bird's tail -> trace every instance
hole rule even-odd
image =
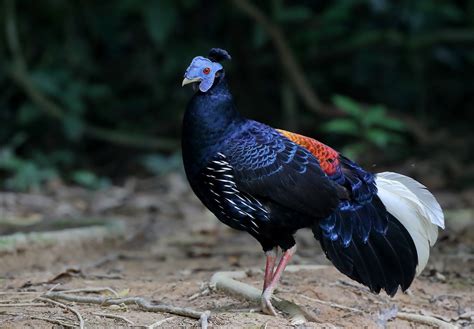
[[[443,212],[439,204],[435,198],[427,189],[424,185],[409,177],[399,174],[391,172],[383,172],[376,175],[376,185],[378,190],[377,194],[387,210],[392,215],[403,225],[410,235],[415,245],[418,258],[418,265],[416,269],[416,275],[420,274],[425,267],[429,257],[429,250],[436,242],[438,234],[438,227],[444,228],[444,217]]]
[[[426,265],[429,257],[429,248],[435,243],[438,233],[438,226],[444,227],[444,220],[442,211],[437,201],[425,186],[410,178],[399,174],[388,172],[383,172],[375,176],[376,193],[371,200],[364,203],[358,203],[354,201],[341,202],[339,208],[330,216],[318,222],[313,228],[314,236],[320,241],[322,248],[330,261],[343,273],[355,280],[369,287],[373,292],[379,293],[383,288],[391,297],[397,292],[399,285],[404,291],[410,286],[415,276],[419,274]]]

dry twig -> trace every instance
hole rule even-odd
[[[203,288],[205,289],[202,289],[198,292],[189,297],[189,298],[187,299],[191,301],[200,297],[208,295],[210,292],[211,291],[207,288]]]
[[[45,304],[43,303],[35,303],[30,302],[26,303],[0,303],[0,308],[3,307],[21,307],[38,306],[45,306]]]
[[[56,284],[47,291],[47,293],[50,293],[54,290],[60,285],[62,284],[60,283],[58,283]]]
[[[421,323],[440,328],[445,329],[453,329],[457,328],[457,327],[449,323],[431,316],[415,314],[411,313],[403,312],[398,312],[397,314],[397,318],[398,318],[409,321]]]
[[[36,291],[26,291],[22,292],[12,291],[3,291],[5,292],[0,292],[0,295],[23,295],[38,294],[38,292]]]
[[[303,295],[299,295],[299,296],[308,300],[314,302],[332,307],[337,308],[344,310],[347,310],[353,312],[359,313],[363,313],[363,311],[359,309],[354,308],[339,304],[332,302],[324,301],[319,299],[313,298]]]
[[[256,303],[259,303],[261,299],[261,291],[251,286],[236,280],[234,280],[244,278],[248,275],[243,271],[237,271],[233,272],[218,272],[213,275],[210,283],[211,287],[215,287],[215,289],[222,290],[230,294],[239,296]],[[306,323],[308,317],[312,319],[311,315],[300,307],[292,302],[278,298],[274,296],[272,300],[273,305],[278,309],[290,315],[290,318],[293,325]]]
[[[165,322],[166,322],[175,318],[176,317],[169,317],[164,319],[163,319],[156,322],[148,326],[147,329],[153,329],[157,327]]]
[[[109,222],[104,225],[97,225],[85,227],[70,228],[58,231],[50,231],[23,233],[17,233],[0,237],[0,253],[12,253],[24,249],[29,250],[49,247],[52,245],[64,245],[67,241],[67,244],[82,245],[89,243],[97,243],[97,241],[113,241],[123,236],[126,230],[126,226],[124,222],[120,221]],[[64,274],[73,274],[79,270],[71,267],[75,272],[69,273],[65,272]],[[49,283],[59,278],[54,277]]]
[[[1,312],[0,314],[4,315],[8,315],[18,317],[24,317],[26,318],[39,320],[46,321],[51,323],[60,325],[68,328],[72,328],[78,325],[75,323],[71,323],[52,318],[48,318],[20,313]],[[46,304],[41,304],[44,305]]]
[[[128,323],[132,325],[136,325],[132,321],[123,316],[113,314],[103,313],[90,313],[93,315],[109,318],[115,319],[119,319]]]
[[[210,315],[210,311],[206,311],[201,314],[201,316],[199,322],[202,329],[207,329],[208,327],[208,319]]]
[[[192,318],[196,319],[200,319],[203,312],[198,311],[188,308],[184,308],[163,304],[154,304],[140,297],[109,298],[102,296],[84,296],[67,294],[65,293],[54,292],[43,296],[49,299],[69,301],[70,302],[96,304],[105,306],[126,304],[124,305],[137,305],[142,310],[152,312],[158,312],[169,313]]]
[[[59,306],[72,312],[76,315],[79,320],[80,326],[79,324],[80,329],[83,329],[84,327],[84,322],[83,318],[79,312],[75,309],[67,305],[56,301],[49,298],[48,295],[42,295],[45,297],[41,297],[35,298],[38,300],[53,304]],[[49,294],[53,294],[55,293],[51,293]]]
[[[81,292],[88,293],[94,293],[107,291],[111,293],[116,297],[119,297],[119,294],[113,289],[109,287],[89,287],[85,288],[76,289],[64,290],[60,291],[63,293],[77,293]]]
[[[25,315],[31,319],[41,320],[44,321],[59,325],[64,327],[73,328],[77,326],[77,324],[75,323],[71,323],[67,322],[52,318],[41,317],[39,316],[35,316]]]

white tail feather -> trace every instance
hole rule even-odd
[[[441,207],[432,194],[428,191],[424,185],[409,177],[399,174],[391,172],[384,172],[376,175],[376,182],[378,190],[378,195],[389,213],[393,215],[407,230],[414,241],[418,257],[418,265],[415,273],[419,275],[426,265],[429,257],[429,248],[435,244],[438,234],[438,226],[444,229],[444,216]]]

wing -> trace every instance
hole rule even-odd
[[[364,203],[371,200],[377,191],[375,185],[374,175],[364,170],[354,162],[343,156],[338,152],[330,147],[312,138],[283,130],[276,130],[281,134],[302,147],[308,150],[313,156],[317,158],[321,167],[330,179],[346,189],[349,195],[349,198],[358,203]]]
[[[340,241],[346,248],[351,243],[352,239],[355,234],[365,243],[368,239],[372,230],[383,234],[387,231],[388,223],[387,214],[384,206],[377,200],[372,202],[377,193],[374,175],[364,170],[354,162],[347,158],[341,155],[336,151],[328,146],[314,139],[287,131],[279,130],[281,134],[308,150],[318,159],[321,166],[330,179],[346,190],[347,194],[347,199],[342,201],[338,206],[337,210],[319,223],[319,227],[322,231],[323,235],[333,241]]]
[[[271,127],[252,121],[246,129],[228,141],[226,149],[226,155],[233,168],[238,188],[247,193],[270,201],[284,207],[315,218],[324,218],[336,209],[340,201],[337,185],[327,177],[321,168],[317,160],[310,152],[283,136]]]
[[[198,182],[197,194],[210,211],[214,213],[222,222],[236,229],[245,230],[252,234],[260,235],[260,228],[259,223],[264,222],[269,220],[269,216],[268,211],[260,201],[252,196],[238,189],[234,178],[233,169],[224,154],[219,152],[206,166],[201,172],[201,177]],[[201,193],[205,191],[208,193]]]
[[[340,171],[341,168],[339,160],[339,153],[335,150],[328,146],[312,138],[307,137],[302,135],[279,129],[277,131],[295,143],[303,147],[309,151],[317,158],[322,169],[328,176],[339,176],[341,172]]]

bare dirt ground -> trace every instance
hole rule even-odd
[[[0,234],[8,234],[17,231],[60,230],[70,225],[77,226],[97,224],[103,219],[124,223],[125,230],[115,238],[81,239],[76,231],[63,237],[60,243],[29,242],[10,246],[0,244],[0,328],[44,328],[79,325],[77,315],[67,309],[35,299],[48,291],[107,287],[114,291],[71,293],[82,296],[103,296],[112,297],[115,292],[121,297],[140,296],[151,302],[160,303],[202,311],[210,310],[209,327],[281,328],[292,326],[287,315],[281,314],[277,317],[261,314],[258,306],[220,291],[209,291],[207,287],[211,276],[218,271],[247,271],[248,275],[243,281],[259,289],[262,285],[264,257],[260,247],[250,236],[228,229],[202,208],[179,175],[172,175],[163,180],[140,182],[133,179],[123,186],[95,192],[53,185],[47,193],[27,195],[2,194],[3,217],[9,219],[0,226]],[[406,294],[399,293],[393,298],[383,295],[374,295],[365,288],[341,274],[332,266],[314,270],[302,270],[284,275],[276,295],[301,305],[312,317],[305,327],[430,327],[413,320],[405,320],[396,316],[398,312],[434,317],[458,327],[473,327],[474,312],[474,240],[472,211],[464,210],[448,215],[448,229],[442,233],[434,249],[428,266]],[[197,319],[164,313],[146,312],[133,305],[104,306],[60,301],[79,312],[84,319],[86,328],[106,327],[149,326],[163,320],[159,327],[199,327]],[[299,249],[292,264],[329,264],[310,232],[302,232],[297,237]],[[102,314],[123,317],[119,318],[106,317]]]

